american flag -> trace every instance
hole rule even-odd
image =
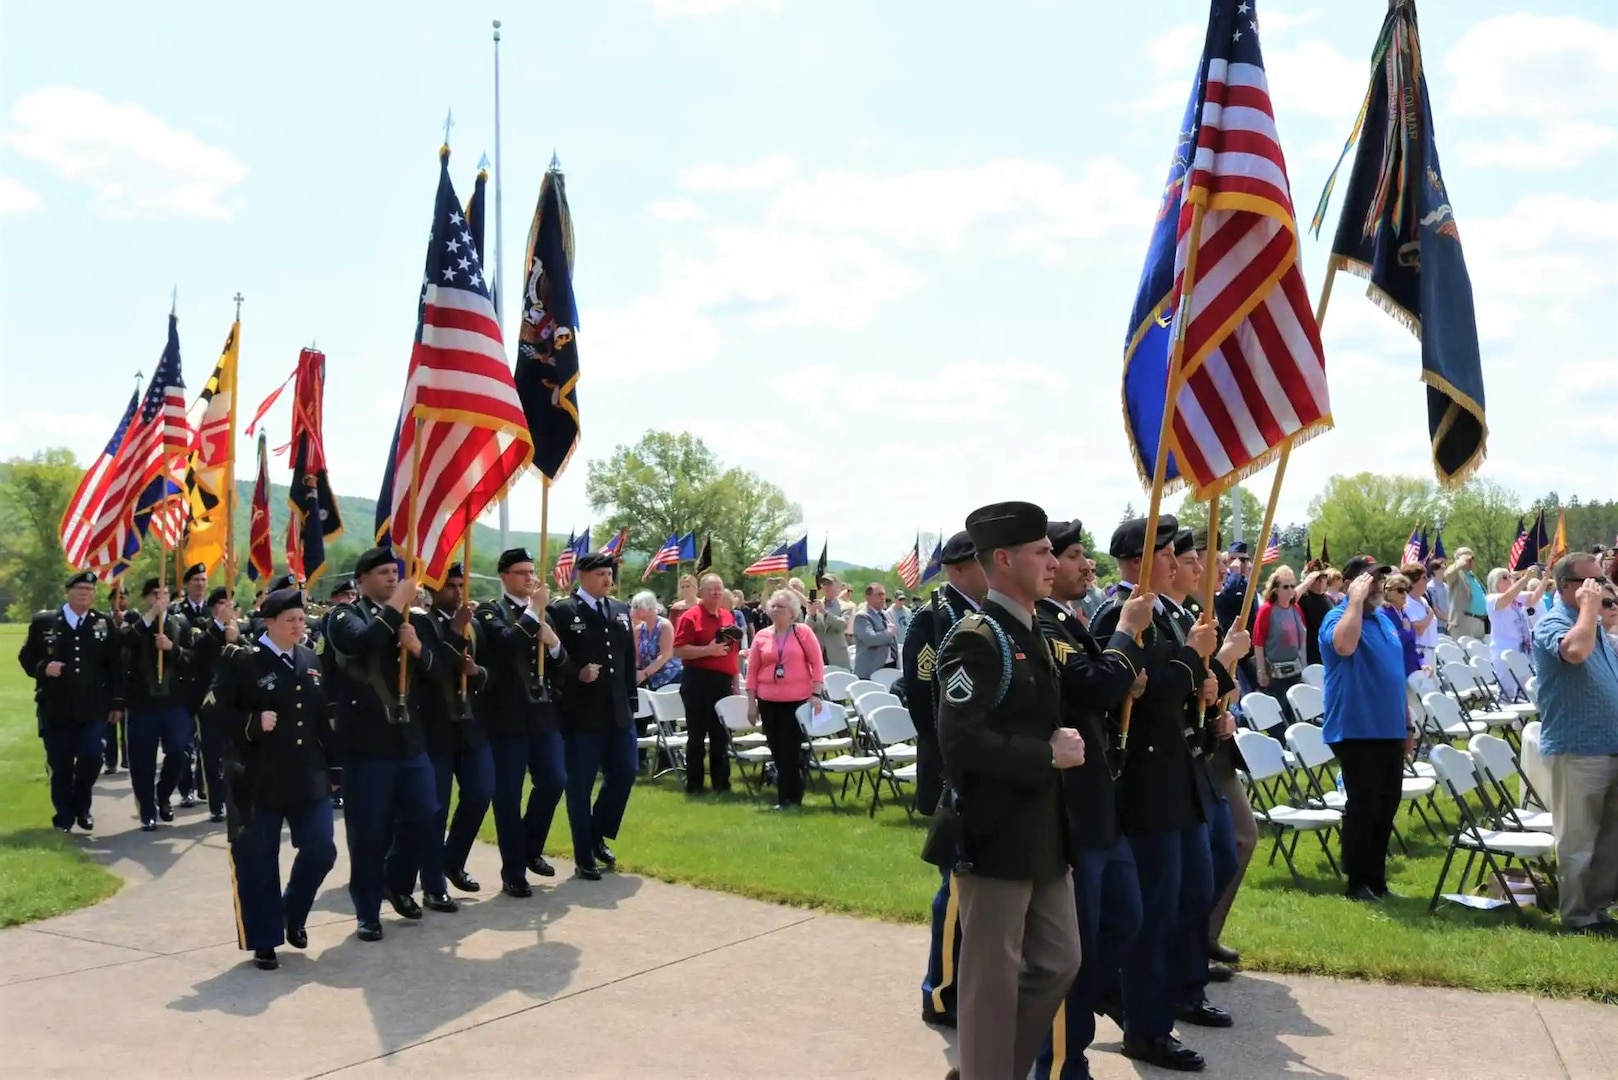
[[[568,543],[559,556],[553,572],[553,578],[559,588],[565,588],[573,582],[573,569],[581,550],[589,550],[589,532],[588,528],[581,538],[571,533]]]
[[[132,395],[124,414],[107,444],[87,470],[68,505],[60,524],[59,533],[64,554],[71,567],[79,567],[86,564],[92,532],[114,478],[113,468],[120,449],[134,420],[141,398],[138,388]]]
[[[623,526],[601,549],[599,554],[621,557],[624,551],[630,529]]]
[[[914,589],[919,585],[921,578],[921,565],[919,551],[919,538],[896,566],[896,572],[907,589]]]
[[[1528,536],[1523,518],[1520,516],[1515,537],[1510,550],[1507,563],[1508,568],[1518,569],[1520,561],[1528,541]]]
[[[1401,560],[1403,564],[1409,564],[1420,563],[1422,556],[1422,544],[1418,529],[1413,529],[1404,548]]]
[[[653,555],[643,575],[643,582],[649,580],[654,572],[676,566],[680,562],[682,554],[682,538],[677,534],[672,534],[663,546]]]
[[[1202,64],[1190,99],[1133,314],[1124,375],[1125,416],[1141,477],[1152,478],[1169,390],[1167,384],[1173,338],[1183,336],[1181,380],[1174,402],[1167,481],[1187,481],[1200,497],[1264,466],[1284,444],[1310,437],[1332,426],[1321,341],[1298,264],[1297,226],[1263,66],[1256,13],[1251,0],[1216,0],[1212,8]],[[1192,238],[1196,207],[1204,211],[1200,235]]]
[[[169,547],[181,543],[185,519],[182,495],[190,443],[176,316],[170,313],[167,345],[144,395],[138,415],[121,446],[113,464],[111,481],[92,529],[84,565],[110,581],[120,576],[139,550],[149,528]]]
[[[789,553],[789,545],[784,543],[765,555],[744,570],[743,574],[749,576],[763,576],[786,573],[790,568]]]
[[[1281,558],[1282,547],[1280,535],[1278,529],[1273,529],[1270,538],[1261,555],[1261,566],[1279,562]]]
[[[441,168],[419,306],[417,331],[399,417],[397,447],[391,466],[391,535],[396,544],[405,544],[419,560],[418,575],[428,587],[439,588],[471,521],[503,495],[532,458],[532,443],[502,343],[501,331],[467,223],[449,177],[447,147],[441,154]],[[411,505],[412,467],[419,455],[419,505]]]

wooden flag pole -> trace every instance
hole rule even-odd
[[[471,578],[472,554],[472,534],[475,521],[468,510],[466,530],[464,534],[462,559],[463,571],[463,584],[461,602],[464,605],[469,603],[467,592]],[[460,693],[464,704],[468,704],[468,678],[463,666],[460,676]],[[473,630],[470,622],[463,631],[466,642],[465,655],[470,655],[473,641]]]
[[[1209,500],[1206,550],[1214,556],[1213,564],[1204,566],[1201,621],[1209,623],[1214,622],[1213,601],[1216,589],[1217,549],[1219,538],[1220,510],[1220,494],[1216,494]]]
[[[222,499],[225,529],[224,562],[225,585],[229,599],[234,607],[237,585],[237,565],[234,546],[235,466],[238,410],[240,390],[238,384],[239,360],[231,370],[231,398],[228,420],[229,429]],[[239,358],[240,311],[244,298],[239,291],[232,298],[236,306],[233,332],[236,336],[235,344]]]
[[[540,534],[539,541],[540,555],[536,570],[541,575],[537,585],[544,587],[544,576],[548,562],[548,526],[549,494],[552,481],[542,475],[542,493]],[[536,646],[538,657],[538,672],[540,683],[539,689],[543,689],[546,668],[547,652],[544,643],[543,633],[545,614],[542,610],[540,617],[542,623],[536,634]]]
[[[163,556],[159,562],[159,591],[166,589],[166,573],[169,548],[166,539],[163,539]],[[156,667],[159,684],[162,680],[164,672],[164,659],[163,650],[157,649]],[[156,619],[155,634],[162,635],[166,623],[166,608]]]
[[[1155,538],[1159,520],[1168,458],[1168,446],[1178,394],[1181,388],[1185,330],[1189,322],[1189,303],[1194,291],[1197,258],[1205,214],[1203,205],[1193,206],[1181,293],[1175,312],[1175,332],[1172,340],[1168,376],[1142,553],[1143,572],[1138,587],[1143,591],[1152,592],[1155,561]],[[1134,698],[1127,697],[1120,712],[1119,750],[1126,750]]]
[[[419,514],[419,474],[420,470],[422,425],[420,418],[412,418],[413,428],[409,507],[406,525],[407,532],[406,549],[409,559],[410,578],[414,579],[419,574],[421,562],[416,552],[420,539],[417,526]],[[400,645],[398,686],[401,715],[407,707],[408,681],[408,653],[401,639]],[[410,616],[410,605],[408,601],[402,618],[408,623]]]
[[[1259,542],[1267,546],[1273,529],[1279,495],[1289,461],[1293,440],[1288,437],[1282,445],[1260,535]],[[1237,621],[1233,625],[1239,628],[1245,627],[1256,596],[1255,580],[1262,567],[1262,547],[1244,595],[1242,605]],[[1329,266],[1315,314],[1318,329],[1322,325],[1329,301],[1336,272],[1336,266]]]

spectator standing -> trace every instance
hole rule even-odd
[[[1341,830],[1343,867],[1347,880],[1346,897],[1355,901],[1378,902],[1387,896],[1386,855],[1401,797],[1404,756],[1414,741],[1407,708],[1404,653],[1397,630],[1384,609],[1383,579],[1392,569],[1365,555],[1352,557],[1342,572],[1349,586],[1346,601],[1329,612],[1320,633],[1325,674],[1323,735],[1339,762],[1346,799]]]
[[[1383,579],[1384,613],[1394,627],[1399,639],[1405,676],[1420,670],[1423,665],[1420,657],[1413,625],[1403,611],[1410,592],[1410,583],[1401,573],[1392,572]]]
[[[651,591],[641,591],[632,598],[630,606],[635,630],[637,683],[651,690],[657,690],[679,681],[682,669],[682,662],[674,656],[674,634],[672,622],[658,614],[658,601]]]
[[[1526,657],[1532,657],[1531,628],[1537,621],[1545,593],[1550,584],[1550,577],[1541,578],[1532,570],[1519,573],[1503,568],[1495,568],[1487,577],[1487,606],[1490,616],[1491,629],[1489,643],[1491,661],[1502,692],[1513,698],[1519,698],[1523,692],[1504,660],[1504,652],[1515,651]]]
[[[895,596],[891,611],[897,630],[899,640],[901,644],[910,624],[913,614],[908,606],[908,599],[904,591],[897,591]]]
[[[765,605],[772,624],[758,632],[753,641],[748,658],[746,688],[750,720],[761,726],[768,741],[777,776],[778,810],[801,806],[803,795],[803,734],[797,718],[797,710],[808,701],[818,710],[824,698],[824,665],[818,641],[807,625],[800,625],[801,612],[799,594],[784,588],[770,597]]]
[[[873,582],[866,586],[865,594],[866,610],[855,617],[854,628],[856,647],[854,672],[859,679],[867,679],[879,669],[898,666],[898,647],[899,637],[896,623],[887,610],[886,590],[884,584]]]
[[[1432,609],[1436,619],[1435,636],[1448,634],[1448,616],[1450,604],[1450,591],[1445,579],[1447,562],[1443,557],[1434,557],[1428,560],[1426,571],[1427,586],[1425,598]]]
[[[1328,577],[1327,569],[1317,561],[1310,564],[1297,591],[1297,605],[1305,620],[1305,658],[1308,665],[1321,664],[1319,631],[1326,615],[1334,605],[1326,592]]]
[[[838,597],[840,586],[835,576],[825,575],[818,581],[818,595],[807,603],[807,622],[822,648],[823,660],[827,666],[847,668],[849,661],[847,638],[851,611]]]
[[[726,592],[722,579],[716,574],[705,574],[698,585],[697,604],[681,614],[675,624],[674,654],[682,663],[681,694],[686,713],[688,739],[686,789],[689,795],[703,792],[705,747],[714,792],[729,792],[729,733],[715,711],[718,701],[737,692],[741,631],[735,624],[733,614],[726,604]]]
[[[1469,637],[1483,641],[1490,628],[1485,589],[1474,573],[1475,555],[1471,549],[1463,547],[1457,550],[1454,563],[1447,572],[1445,579],[1450,588],[1448,625],[1454,637]]]
[[[1290,567],[1283,565],[1273,570],[1266,586],[1265,598],[1258,611],[1253,635],[1256,675],[1259,689],[1279,702],[1283,715],[1289,723],[1295,720],[1286,697],[1286,691],[1302,682],[1306,621],[1295,601],[1297,587],[1295,573]]]
[[[1552,776],[1551,798],[1559,875],[1560,916],[1564,930],[1618,936],[1618,928],[1606,911],[1618,901],[1618,652],[1600,626],[1604,587],[1598,556],[1577,552],[1559,559],[1553,571],[1558,600],[1533,631],[1533,651],[1539,680],[1540,748]]]
[[[1415,643],[1421,666],[1430,668],[1434,662],[1434,654],[1438,641],[1438,616],[1427,595],[1431,584],[1426,571],[1419,563],[1410,563],[1403,566],[1400,572],[1409,582],[1409,592],[1406,598],[1403,611],[1411,626],[1415,637]]]
[[[692,575],[681,575],[678,580],[677,589],[677,598],[668,606],[668,615],[671,620],[677,620],[681,614],[697,605],[697,579]]]

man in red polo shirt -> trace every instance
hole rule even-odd
[[[684,665],[680,689],[685,708],[688,739],[686,758],[686,791],[694,795],[703,791],[705,743],[714,792],[729,792],[729,734],[714,708],[720,700],[737,692],[741,634],[727,605],[724,582],[717,574],[706,574],[698,584],[698,604],[681,613],[675,625],[674,654]]]

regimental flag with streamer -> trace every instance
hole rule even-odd
[[[228,523],[232,500],[228,493],[234,449],[231,440],[237,394],[240,329],[239,319],[233,324],[214,369],[189,413],[193,437],[185,481],[191,521],[187,534],[184,559],[187,564],[202,563],[210,573],[226,559]]]
[[[1180,377],[1168,439],[1164,491],[1186,484],[1203,500],[1268,464],[1286,443],[1302,442],[1332,426],[1321,340],[1298,263],[1297,226],[1263,66],[1255,5],[1249,0],[1214,0],[1202,59],[1193,85],[1132,312],[1123,373],[1124,418],[1138,474],[1152,485],[1168,398],[1174,338],[1182,336]],[[1203,210],[1200,233],[1194,228],[1197,207]]]
[[[246,574],[253,581],[267,580],[273,575],[273,558],[269,488],[267,440],[265,433],[260,431],[257,442],[257,469],[250,510],[249,535],[249,554]],[[293,572],[297,573],[297,567],[289,567]]]
[[[416,557],[421,582],[431,588],[440,587],[468,527],[485,508],[499,500],[532,459],[533,449],[521,402],[506,360],[500,329],[472,239],[448,173],[448,147],[440,153],[440,174],[418,312],[418,323],[391,461],[391,510],[387,523],[395,549]]]
[[[326,543],[342,535],[343,527],[337,501],[330,486],[323,444],[323,399],[325,364],[325,354],[309,347],[300,351],[293,401],[292,434],[290,444],[293,462],[293,475],[288,498],[293,517],[288,536],[289,552],[295,547],[297,558],[295,568],[307,585],[317,580],[326,568]]]
[[[529,234],[522,301],[523,315],[519,338],[515,377],[534,450],[533,464],[549,482],[554,482],[565,468],[579,441],[580,421],[577,392],[579,365],[576,337],[578,318],[571,279],[574,250],[572,223],[562,173],[555,160],[543,178]]]
[[[70,566],[77,568],[87,564],[93,530],[116,480],[115,464],[133,423],[141,401],[141,394],[138,387],[133,393],[124,413],[107,444],[86,471],[72,497],[60,523],[59,536],[64,555]]]
[[[1422,380],[1427,386],[1428,425],[1435,472],[1442,485],[1456,487],[1479,468],[1486,455],[1487,430],[1484,389],[1472,291],[1455,216],[1442,178],[1413,0],[1395,0],[1390,5],[1372,57],[1373,74],[1359,115],[1342,155],[1359,142],[1332,248],[1331,266],[1369,279],[1368,295],[1421,340]],[[1318,236],[1335,184],[1341,159],[1321,195],[1310,228]]]

